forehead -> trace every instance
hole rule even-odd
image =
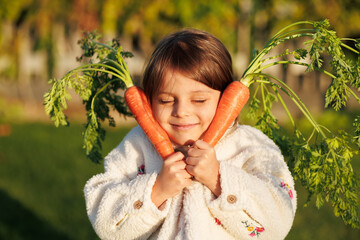
[[[198,81],[188,77],[182,73],[178,71],[171,70],[165,72],[164,76],[160,85],[159,91],[162,92],[164,91],[169,92],[177,91],[198,92],[211,92],[211,90],[215,90]]]

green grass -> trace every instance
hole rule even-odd
[[[12,240],[35,239],[72,239],[76,240],[83,239],[89,240],[98,239],[91,226],[86,214],[83,193],[83,188],[86,181],[93,175],[103,171],[103,164],[96,165],[85,158],[83,149],[81,132],[84,127],[75,124],[68,128],[64,127],[56,128],[52,125],[40,124],[20,124],[12,126],[12,135],[0,138],[0,239]],[[323,239],[329,240],[352,239],[359,239],[360,231],[352,229],[344,225],[341,219],[337,218],[333,215],[331,207],[327,206],[317,210],[312,203],[308,208],[303,208],[307,195],[306,191],[297,183],[296,188],[298,192],[298,208],[293,227],[286,239],[292,240]],[[107,153],[119,143],[129,128],[118,128],[107,132],[103,153]],[[359,173],[360,165],[358,161],[354,165],[357,172]]]
[[[84,184],[93,175],[103,171],[103,165],[93,163],[85,157],[82,147],[82,138],[81,133],[83,128],[80,124],[69,127],[56,128],[52,125],[36,124],[12,125],[12,134],[7,137],[0,137],[0,203],[2,207],[0,213],[0,239],[97,239],[86,214],[83,193]],[[108,132],[104,146],[104,153],[109,151],[118,144],[129,129],[125,128]]]

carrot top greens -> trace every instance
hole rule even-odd
[[[251,89],[248,116],[257,120],[256,126],[276,142],[281,149],[295,178],[309,191],[308,203],[315,196],[316,207],[321,207],[325,202],[330,202],[334,209],[334,214],[342,218],[344,222],[355,228],[360,228],[359,213],[359,179],[354,172],[350,161],[358,154],[360,144],[360,117],[356,117],[353,122],[354,130],[352,134],[341,130],[335,133],[317,122],[295,91],[281,79],[265,71],[276,65],[296,65],[303,66],[305,71],[319,71],[329,77],[329,84],[325,97],[325,107],[339,110],[343,108],[352,96],[360,105],[360,99],[357,94],[360,90],[360,39],[339,38],[335,31],[331,29],[328,20],[318,22],[304,21],[291,24],[278,31],[266,44],[262,50],[256,51],[252,60],[244,72],[240,81]],[[85,64],[72,70],[61,79],[51,80],[51,89],[45,95],[45,110],[57,126],[69,124],[63,111],[68,107],[66,101],[70,99],[69,88],[73,88],[82,99],[87,111],[87,122],[84,134],[84,146],[87,156],[94,162],[102,161],[101,150],[101,143],[104,139],[105,131],[101,126],[101,122],[108,120],[110,126],[115,126],[115,122],[109,113],[111,107],[124,116],[131,115],[120,92],[133,85],[129,72],[124,59],[133,55],[128,52],[124,52],[116,39],[110,44],[98,43],[100,36],[94,33],[89,33],[85,38],[79,41],[84,54],[78,60],[87,60]],[[294,119],[283,98],[284,96],[290,99],[303,114],[310,123],[313,129],[312,133],[308,136],[297,127]],[[271,111],[274,101],[278,101],[283,107],[293,127],[293,135],[284,134],[275,116]],[[303,40],[305,47],[293,50],[287,49],[275,55],[271,55],[273,49],[284,43],[295,40]],[[331,59],[327,69],[324,63],[324,59]],[[352,58],[346,55],[343,49],[352,54]]]
[[[133,57],[132,53],[123,51],[118,40],[114,39],[112,43],[106,44],[98,42],[100,35],[95,33],[88,33],[85,37],[78,42],[83,50],[83,54],[76,60],[81,61],[85,60],[85,64],[70,71],[61,79],[56,79],[50,80],[51,88],[44,96],[44,102],[46,112],[54,122],[56,126],[63,125],[63,126],[70,125],[64,112],[67,108],[67,100],[71,99],[68,89],[73,89],[82,99],[87,112],[87,122],[85,131],[83,133],[84,137],[83,146],[86,152],[87,157],[98,164],[103,158],[101,154],[102,145],[105,135],[105,131],[100,122],[107,120],[110,126],[115,126],[114,118],[110,114],[110,108],[114,109],[121,114],[125,116],[132,116],[131,112],[127,108],[124,97],[119,92],[134,85],[126,64],[124,58]]]
[[[335,216],[341,216],[344,222],[354,227],[360,228],[358,203],[359,189],[359,178],[355,175],[350,161],[357,155],[360,145],[360,117],[355,118],[353,125],[355,129],[352,134],[341,130],[336,134],[317,122],[295,91],[288,86],[285,82],[272,74],[266,73],[266,69],[281,64],[287,66],[291,64],[303,66],[305,71],[317,70],[328,76],[330,83],[325,96],[325,107],[339,110],[345,106],[351,96],[360,104],[360,99],[354,91],[360,91],[360,39],[342,39],[336,36],[336,32],[330,29],[329,21],[325,20],[320,22],[313,22],[305,21],[292,24],[282,29],[271,38],[262,50],[257,53],[245,71],[240,81],[247,85],[252,87],[248,116],[257,119],[256,126],[276,142],[281,149],[294,175],[309,192],[308,204],[313,196],[316,198],[316,206],[321,207],[325,201],[332,204]],[[291,99],[311,124],[314,131],[307,137],[297,126],[280,92]],[[294,134],[290,136],[284,134],[271,111],[273,101],[279,101],[287,114],[293,127]],[[286,49],[281,53],[274,56],[268,56],[270,51],[282,43],[299,38],[304,38],[304,48],[292,50]],[[326,69],[323,63],[325,57],[330,58],[330,68]],[[354,54],[353,58],[345,55],[344,48]],[[348,45],[344,42],[353,42],[354,47]],[[299,28],[299,26],[309,26],[309,28]]]

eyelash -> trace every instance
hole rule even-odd
[[[160,100],[162,99],[159,100],[160,104],[168,104],[174,102],[173,100]]]
[[[200,99],[198,100],[193,100],[193,102],[198,103],[202,103],[206,102],[206,99]]]
[[[175,101],[173,100],[161,100],[160,98],[159,103],[164,105],[169,104],[171,104]],[[196,100],[192,100],[193,103],[202,104],[200,103],[204,103],[208,100],[204,99],[200,99]]]

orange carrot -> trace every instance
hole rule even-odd
[[[224,134],[229,127],[240,113],[241,110],[248,100],[249,96],[249,88],[239,81],[235,81],[230,84],[226,88],[222,95],[219,103],[214,117],[203,138],[204,141],[208,143],[214,147]]]
[[[126,90],[125,95],[125,99],[127,104],[134,116],[138,123],[154,146],[157,151],[164,160],[174,152],[172,144],[166,132],[153,117],[152,110],[149,102],[144,92],[140,87],[132,86]]]
[[[164,160],[174,152],[170,139],[165,131],[154,118],[152,112],[150,104],[142,89],[133,85],[125,91],[125,98],[126,102],[138,123],[150,140],[159,154]],[[220,139],[239,114],[241,110],[246,103],[249,97],[249,89],[243,84],[237,81],[233,81],[224,91],[219,102],[215,116],[205,134],[203,140],[209,143],[210,145],[215,146]]]

